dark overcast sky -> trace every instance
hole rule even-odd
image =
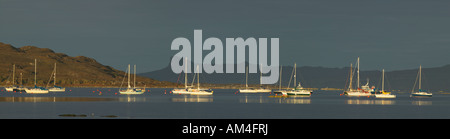
[[[284,65],[291,65],[295,62],[300,66],[344,67],[355,61],[357,56],[361,56],[361,70],[379,70],[383,68],[390,70],[417,68],[421,64],[425,67],[434,67],[450,64],[450,0],[332,0],[328,1],[314,0],[225,0],[221,1],[211,0],[196,1],[192,0],[162,0],[158,1],[142,0],[0,0],[0,42],[8,43],[18,47],[29,45],[48,48],[73,56],[81,55],[91,57],[102,63],[124,71],[127,64],[138,64],[138,72],[143,72],[161,69],[169,64],[170,58],[178,51],[171,51],[170,47],[172,40],[178,37],[187,37],[193,44],[193,29],[203,29],[203,39],[210,37],[219,37],[225,44],[225,38],[248,37],[280,38],[280,63]]]

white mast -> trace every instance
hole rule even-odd
[[[12,84],[14,87],[15,81],[15,64],[13,64],[13,79]]]
[[[37,83],[36,79],[37,65],[37,59],[35,59],[35,88]]]
[[[130,72],[131,74],[130,67],[130,63],[128,66],[128,88],[131,88],[130,83]]]
[[[294,88],[298,87],[296,85],[296,63],[294,63]]]
[[[352,88],[352,79],[353,77],[352,70],[353,66],[352,68],[352,63],[350,63],[350,75],[349,88],[349,92]]]
[[[55,65],[54,70],[54,86],[56,86],[56,63],[53,65]]]
[[[200,86],[199,79],[199,72],[200,74],[199,69],[199,65],[197,65],[197,73],[198,87],[198,91],[200,89],[199,86]]]
[[[21,84],[20,82],[22,88],[23,85],[22,78],[22,73],[20,73],[20,80]]]
[[[262,64],[260,64],[260,87],[262,87]]]
[[[360,59],[358,55],[357,62],[358,66],[357,67],[358,71],[357,69],[357,90],[360,86],[359,87],[360,80],[360,75],[359,77],[360,69]]]
[[[134,88],[136,88],[136,65],[134,65],[134,82],[133,85],[134,83]]]
[[[246,89],[248,89],[248,65],[246,68]]]
[[[279,81],[280,85],[279,86],[279,90],[281,90],[281,83],[282,79],[281,81],[282,77],[281,79],[282,75],[282,64],[280,67],[280,80]]]
[[[419,71],[419,93],[421,90],[421,72],[422,68],[420,64]]]
[[[187,83],[187,69],[188,71],[187,66],[187,61],[188,57],[185,57],[185,72],[184,70],[185,74],[185,88],[189,87],[188,86]]]
[[[385,70],[383,68],[382,73],[382,92],[384,92],[384,78]]]

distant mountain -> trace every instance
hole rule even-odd
[[[17,65],[16,66],[15,80],[16,84],[20,84],[20,73],[23,73],[23,84],[31,87],[34,83],[34,59],[37,59],[37,81],[39,86],[44,86],[48,83],[54,67],[54,63],[57,63],[57,84],[61,86],[114,86],[118,87],[121,85],[125,72],[123,71],[117,70],[109,66],[102,65],[95,60],[84,56],[78,56],[72,57],[62,53],[56,53],[52,50],[47,48],[40,48],[33,46],[24,46],[20,48],[16,48],[9,44],[0,43],[0,85],[3,86],[12,84],[12,76],[13,64]],[[144,84],[148,87],[175,85],[169,82],[162,82],[145,77],[141,77],[137,77],[138,86],[143,86]],[[124,65],[122,69],[126,69],[127,65]],[[49,84],[53,84],[52,80]]]
[[[348,87],[349,67],[341,68],[311,67],[312,66],[302,66],[297,68],[297,81],[300,81],[304,87],[317,88],[340,88],[342,89]],[[450,65],[432,68],[423,68],[423,80],[422,89],[429,89],[432,91],[450,91]],[[410,69],[408,70],[402,70],[386,72],[385,89],[390,90],[399,90],[404,92],[408,92],[412,89],[417,76],[418,69]],[[225,84],[245,84],[245,73],[222,74],[218,73],[208,74],[204,73],[200,75],[200,83]],[[177,82],[183,84],[184,82],[184,74],[176,74],[172,72],[170,65],[160,70],[138,74],[140,75],[162,81]],[[381,88],[381,70],[373,70],[371,71],[360,71],[360,84],[363,85],[367,83],[367,79],[369,79],[369,85],[377,88]],[[287,86],[291,76],[293,66],[283,66],[282,77],[282,85]],[[260,73],[249,74],[249,84],[259,84]],[[193,75],[195,74],[188,74],[188,82],[192,84]],[[356,78],[356,74],[353,80],[355,86]]]

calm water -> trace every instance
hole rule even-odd
[[[311,97],[305,98],[274,98],[272,94],[241,94],[232,89],[214,89],[214,94],[211,96],[195,96],[170,94],[170,89],[149,89],[150,91],[140,95],[133,95],[129,96],[115,94],[119,90],[115,88],[68,88],[66,92],[62,93],[36,94],[0,91],[0,118],[143,118],[156,119],[161,118],[194,119],[223,118],[232,119],[236,118],[241,119],[257,119],[261,118],[270,119],[281,119],[288,118],[292,119],[325,118],[432,118],[450,118],[450,95],[444,94],[434,93],[432,98],[410,98],[408,94],[397,94],[397,99],[380,99],[363,97],[357,98],[349,98],[345,96],[340,96],[341,91],[315,91]],[[86,115],[86,117],[61,117],[62,114]]]

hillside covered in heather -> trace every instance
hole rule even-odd
[[[62,53],[57,53],[50,49],[46,48],[41,48],[34,46],[25,46],[18,48],[11,45],[0,42],[0,86],[12,85],[12,78],[13,64],[15,64],[15,83],[20,85],[20,73],[23,73],[23,84],[26,86],[30,86],[34,85],[34,59],[37,59],[37,82],[38,86],[45,86],[48,84],[53,84],[53,80],[50,81],[51,74],[54,68],[54,63],[57,63],[57,78],[56,82],[58,86],[91,87],[95,86],[102,87],[120,87],[126,71],[121,71],[97,62],[95,59],[83,56],[78,56],[72,57]],[[137,82],[137,86],[156,87],[163,87],[172,86],[175,84],[166,81],[162,82],[145,77],[138,76],[136,80]],[[121,86],[126,86],[126,81],[125,83]],[[124,65],[124,69],[128,66]]]

